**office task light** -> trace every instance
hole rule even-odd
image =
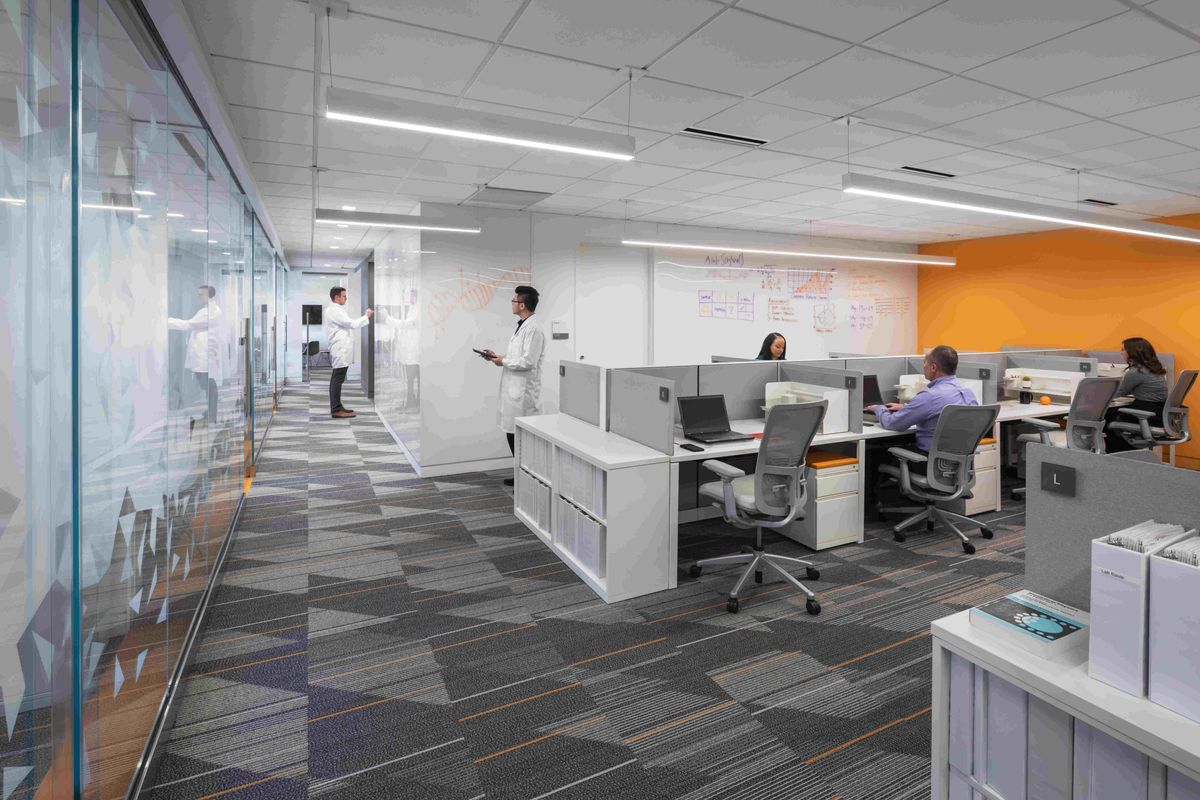
[[[673,248],[709,252],[738,252],[746,254],[868,262],[946,266],[951,267],[956,265],[956,258],[910,253],[893,253],[870,251],[824,251],[767,249],[751,247],[736,244],[722,245],[696,244],[654,240],[623,239],[621,244],[629,246]]]
[[[481,232],[479,225],[471,223],[455,224],[453,220],[435,219],[418,215],[387,214],[364,212],[349,212],[330,209],[317,208],[314,221],[319,224],[334,224],[340,227],[346,226],[422,230],[451,233],[476,234]]]

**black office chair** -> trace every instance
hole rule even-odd
[[[1120,385],[1119,378],[1086,378],[1081,381],[1076,388],[1067,419],[1066,430],[1060,429],[1057,423],[1041,419],[1031,419],[1026,422],[1040,429],[1037,433],[1022,434],[1016,438],[1019,442],[1044,444],[1060,448],[1089,451],[1100,455],[1105,452],[1104,431],[1105,415]],[[1013,489],[1011,495],[1015,500],[1026,496],[1026,486]]]
[[[313,340],[304,345],[302,349],[302,354],[305,360],[305,369],[311,369],[311,360],[319,351],[319,341]]]
[[[1162,414],[1162,427],[1151,426],[1149,420],[1154,416],[1152,412],[1137,409],[1125,408],[1118,409],[1119,413],[1134,418],[1132,422],[1116,421],[1109,423],[1107,430],[1117,431],[1130,445],[1140,449],[1148,449],[1157,446],[1180,445],[1190,440],[1188,410],[1185,401],[1197,378],[1198,370],[1186,370],[1181,373],[1166,400]]]
[[[699,560],[691,567],[690,574],[697,578],[706,565],[747,564],[730,594],[726,607],[730,613],[737,613],[739,606],[738,596],[752,572],[757,583],[762,583],[763,565],[770,567],[806,595],[806,610],[813,615],[820,614],[820,605],[814,593],[784,569],[783,564],[803,565],[810,580],[819,580],[819,573],[810,561],[766,553],[762,544],[762,529],[780,529],[802,517],[806,499],[806,458],[809,446],[824,417],[827,406],[826,401],[775,405],[768,413],[755,472],[750,474],[717,460],[706,460],[701,465],[717,474],[720,479],[700,485],[699,494],[714,501],[713,506],[723,509],[725,521],[741,529],[756,528],[756,544],[739,554]]]
[[[882,513],[895,512],[913,514],[892,528],[897,542],[906,541],[904,530],[924,520],[928,531],[933,531],[935,521],[939,521],[961,539],[964,551],[969,554],[975,553],[975,547],[953,522],[957,521],[969,527],[978,527],[984,539],[991,539],[994,533],[983,524],[966,516],[944,510],[937,503],[971,497],[970,491],[975,483],[973,459],[980,440],[992,431],[999,413],[999,405],[972,406],[966,405],[947,405],[941,410],[928,456],[898,447],[889,448],[889,453],[899,458],[899,464],[880,465],[880,471],[898,479],[901,491],[906,497],[921,503],[923,507],[898,507],[881,509]],[[911,467],[925,464],[924,474],[915,473]]]

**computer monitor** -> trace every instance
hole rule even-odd
[[[866,374],[863,378],[863,406],[864,408],[874,405],[880,405],[884,403],[880,389],[877,376],[872,374]]]
[[[679,397],[678,401],[682,428],[685,435],[722,432],[730,429],[724,395],[706,395],[708,396]]]

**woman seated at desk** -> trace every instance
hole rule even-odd
[[[1165,369],[1160,362],[1152,344],[1143,337],[1131,337],[1122,342],[1122,355],[1128,364],[1116,395],[1133,397],[1133,402],[1124,407],[1147,411],[1155,414],[1148,422],[1153,427],[1162,425],[1162,411],[1168,395],[1165,378]],[[1106,451],[1110,453],[1136,449],[1119,434],[1106,432],[1105,437]],[[1131,421],[1132,417],[1121,414],[1119,409],[1113,408],[1106,413],[1106,424],[1116,420]]]
[[[761,349],[755,360],[786,360],[786,341],[782,334],[775,332],[768,334],[764,340]]]

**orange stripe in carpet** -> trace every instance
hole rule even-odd
[[[376,669],[393,664],[399,663],[468,644],[536,627],[536,623],[530,623],[523,626],[471,639],[434,648],[427,653],[419,653],[356,669],[326,677],[320,680],[327,681],[346,676]]]
[[[810,758],[803,762],[805,766],[811,765],[825,758],[893,727],[912,720],[931,711],[931,705],[910,715],[894,720],[871,731],[847,741],[839,745]]]
[[[395,696],[381,699],[335,712],[329,713],[312,719],[308,721],[309,724],[361,710],[417,695],[440,687],[441,683],[437,683]]]
[[[495,707],[470,715],[459,718],[457,721],[461,723],[491,714],[499,711],[544,697],[556,694],[565,690],[578,687],[582,684],[576,683],[567,685],[550,690]]]
[[[887,651],[924,637],[930,635],[930,631],[924,631],[919,633],[885,646],[876,649],[869,652],[831,666],[828,669],[832,671]]]
[[[209,794],[195,799],[197,800],[210,800],[228,794],[278,779],[282,776],[268,776],[268,777],[257,780],[215,793]]]
[[[567,666],[580,666],[586,664],[608,657],[650,645],[666,641],[666,636],[629,646],[571,663]]]
[[[575,731],[587,726],[603,718],[603,715],[596,716],[554,732],[532,739],[486,756],[474,760],[474,763],[478,764],[552,738],[561,735]]]
[[[709,714],[729,707],[736,704],[736,700],[730,700],[712,707],[699,711],[677,720],[656,727],[625,739],[624,744],[628,745],[656,734],[671,729]]]

